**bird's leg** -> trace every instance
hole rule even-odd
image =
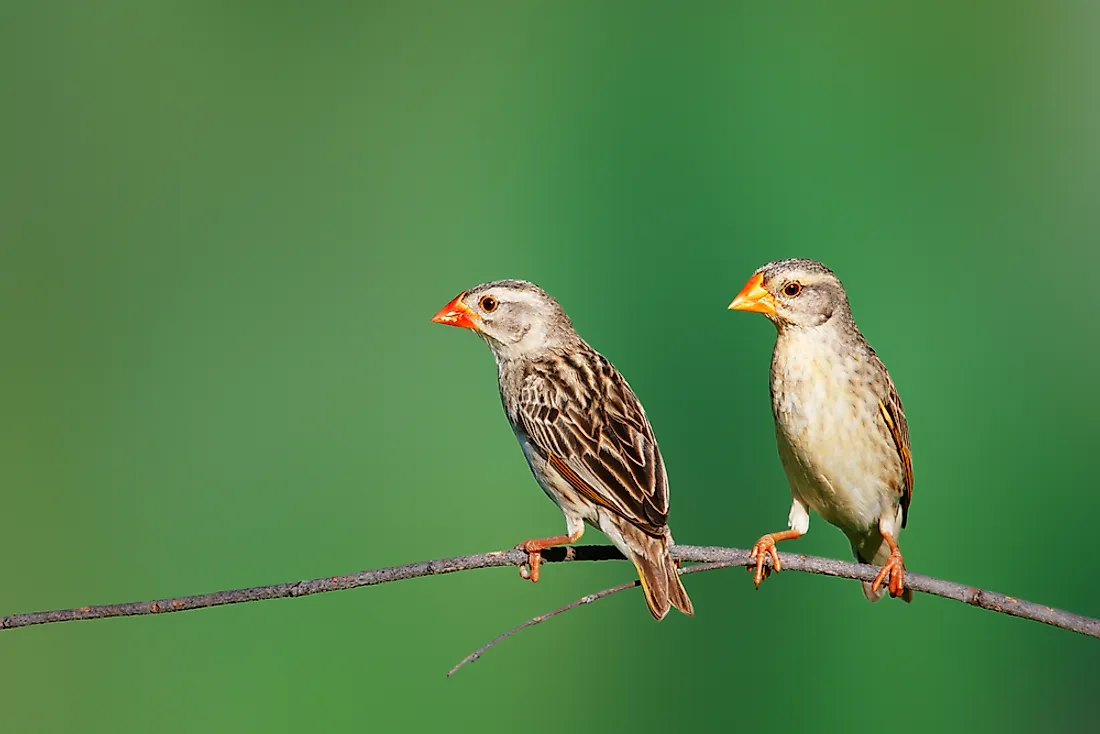
[[[888,586],[891,597],[895,598],[901,595],[904,590],[904,561],[897,540],[891,533],[883,531],[882,534],[884,539],[890,547],[890,555],[872,583],[871,591],[876,592],[885,580],[889,579]]]
[[[765,565],[765,557],[770,556],[771,560],[771,565],[777,573],[782,570],[782,565],[774,545],[780,541],[799,538],[803,533],[796,528],[763,535],[752,548],[749,558],[756,560],[754,579],[754,584],[758,588],[763,579],[767,577],[769,570]],[[753,571],[751,564],[746,570]]]
[[[555,546],[572,544],[579,540],[583,533],[583,524],[580,528],[569,534],[539,539],[533,539],[525,541],[517,545],[516,549],[523,550],[528,553],[528,562],[520,567],[520,576],[533,582],[539,581],[539,571],[542,558],[541,551]]]

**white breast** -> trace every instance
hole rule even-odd
[[[793,492],[827,521],[846,530],[863,531],[876,525],[891,496],[884,469],[883,432],[876,422],[881,420],[875,384],[875,366],[867,348],[844,346],[830,329],[793,329],[779,335],[772,366],[772,398],[779,451]]]

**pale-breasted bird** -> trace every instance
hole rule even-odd
[[[667,525],[669,498],[667,476],[651,426],[637,397],[614,366],[579,337],[559,303],[539,287],[526,281],[507,280],[481,284],[457,296],[434,316],[431,321],[473,330],[488,344],[497,362],[500,394],[504,410],[537,482],[562,511],[567,525],[565,535],[524,541],[515,547],[529,552],[528,566],[520,570],[523,577],[538,581],[542,550],[557,545],[575,543],[583,534],[585,522],[601,530],[636,567],[650,613],[660,621],[672,605],[689,615],[694,611],[669,550],[673,542]]]
[[[879,588],[886,580],[891,596],[912,600],[912,591],[904,587],[904,564],[897,540],[899,531],[906,526],[913,488],[913,471],[908,427],[900,398],[888,371],[854,323],[845,289],[835,274],[823,264],[803,258],[772,262],[758,269],[728,308],[761,313],[775,324],[778,334],[771,365],[771,396],[779,454],[793,495],[787,530],[762,536],[750,554],[757,560],[754,579],[757,587],[766,575],[764,561],[767,554],[777,572],[782,567],[774,543],[807,533],[810,508],[846,533],[857,561],[883,566],[872,583],[863,582],[864,593],[873,603],[886,592]]]

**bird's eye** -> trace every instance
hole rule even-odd
[[[487,313],[491,313],[496,310],[498,303],[496,299],[491,296],[485,296],[480,299],[479,304],[482,310]]]
[[[783,288],[783,293],[789,297],[796,297],[802,292],[802,285],[796,281],[792,281]]]

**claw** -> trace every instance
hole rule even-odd
[[[791,529],[774,533],[766,534],[759,539],[750,551],[749,558],[755,560],[754,583],[757,588],[764,579],[768,577],[773,568],[776,572],[782,571],[782,563],[775,547],[777,542],[801,537],[800,531]],[[765,565],[766,558],[771,560],[770,565]],[[751,565],[747,567],[750,572],[754,571]]]
[[[764,580],[770,577],[773,570],[772,565],[763,565],[763,571],[760,581]],[[757,589],[759,588],[759,582],[756,582],[755,575],[757,571],[757,567],[750,565],[745,570],[750,574],[754,574],[754,583]]]
[[[872,583],[871,590],[876,593],[885,581],[891,597],[896,598],[904,592],[904,562],[901,552],[895,549],[891,551],[890,555]]]
[[[538,546],[538,541],[533,540],[529,540],[517,545],[515,549],[527,551],[528,555],[528,561],[519,567],[519,574],[524,580],[529,580],[533,583],[537,583],[540,575],[541,555],[542,548]]]
[[[773,568],[778,572],[782,570],[782,564],[775,548],[776,540],[772,534],[766,534],[759,539],[752,549],[749,557],[756,560],[755,570],[753,579],[755,585],[758,589],[762,581],[767,578]],[[770,567],[765,565],[767,557],[772,561]],[[748,570],[753,572],[753,567],[749,565]]]
[[[516,545],[516,550],[522,550],[528,553],[528,562],[518,568],[521,578],[536,583],[539,579],[539,570],[542,560],[541,551],[554,546],[574,543],[582,536],[583,528],[573,534],[556,536],[547,538],[527,540]]]

